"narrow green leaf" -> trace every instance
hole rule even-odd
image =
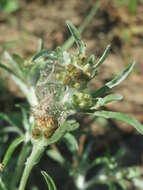
[[[93,97],[96,97],[101,96],[111,89],[116,86],[124,80],[125,80],[134,67],[135,66],[135,62],[134,62],[130,64],[124,69],[124,70],[110,81],[106,83],[103,87],[99,88],[93,95]]]
[[[76,153],[78,150],[78,143],[75,137],[70,133],[66,133],[64,136],[64,141],[67,146],[67,147],[72,153]]]
[[[41,173],[43,176],[45,180],[48,187],[48,190],[57,190],[56,186],[53,180],[45,171],[41,171]]]
[[[123,99],[123,96],[122,96],[118,94],[109,94],[111,95],[108,95],[102,99],[104,100],[104,104],[105,104],[115,101],[119,101]]]
[[[51,149],[47,151],[47,155],[54,160],[62,165],[64,164],[65,160],[63,156],[62,156],[60,152],[54,149]]]
[[[127,190],[125,183],[123,180],[119,180],[118,182],[120,186],[122,189],[123,190]]]
[[[90,11],[88,15],[87,15],[82,23],[78,29],[81,35],[83,33],[86,28],[88,28],[87,26],[90,24],[96,14],[100,7],[101,3],[99,1],[95,3],[95,4]],[[72,48],[72,46],[74,42],[74,37],[72,36],[63,44],[62,49],[65,50],[69,49],[71,46]]]
[[[0,113],[0,119],[1,119],[8,122],[10,125],[15,126],[16,124],[11,120],[9,116],[3,113]]]
[[[32,61],[35,61],[42,57],[42,58],[46,58],[52,60],[57,60],[57,57],[54,51],[52,51],[43,49],[37,53],[33,56]]]
[[[80,33],[77,28],[73,25],[71,21],[67,20],[66,23],[69,29],[77,44],[78,45],[80,46],[81,42],[80,35]]]
[[[111,48],[111,45],[108,45],[105,50],[103,54],[97,63],[95,64],[94,69],[95,71],[103,62],[104,64],[104,62],[108,56]]]
[[[99,157],[97,158],[96,158],[92,161],[88,167],[88,169],[90,169],[97,165],[102,165],[100,164],[109,165],[110,160],[106,157]]]
[[[17,127],[13,126],[9,126],[11,127],[6,127],[0,130],[0,134],[5,133],[17,133],[18,135],[22,135],[23,134],[21,130]]]
[[[93,146],[93,141],[90,141],[86,147],[84,151],[82,156],[82,160],[81,161],[85,163],[87,160],[89,156],[91,150],[92,144]]]
[[[44,48],[44,43],[43,39],[40,38],[39,41],[39,51],[43,50]]]
[[[13,54],[12,56],[15,61],[17,64],[20,70],[22,71],[24,67],[24,61],[21,56],[20,56],[17,54]]]
[[[16,107],[20,108],[22,113],[22,122],[25,129],[27,132],[30,128],[29,119],[28,115],[29,113],[30,112],[26,109],[27,108],[22,105],[16,104]]]
[[[28,75],[28,80],[27,80],[30,85],[35,86],[36,86],[36,84],[40,77],[40,71],[39,64],[36,64],[29,70]]]
[[[20,77],[16,75],[18,74],[16,74],[12,71],[14,70],[12,70],[8,67],[1,63],[0,62],[0,67],[6,70],[10,75],[9,74],[10,77],[17,85],[22,91],[30,103],[33,101],[31,100],[30,100],[29,96],[30,92],[28,91],[30,91],[26,85],[23,80],[21,80],[23,77],[18,78]]]
[[[91,107],[92,110],[95,109],[101,108],[100,107],[112,102],[114,102],[122,100],[124,98],[120,95],[115,94],[111,94],[109,95],[108,95],[103,98],[98,98],[97,102],[96,102],[95,106]]]
[[[3,167],[5,167],[10,159],[14,151],[17,147],[18,145],[24,141],[24,137],[22,136],[23,137],[19,137],[14,140],[10,145],[3,159],[2,163]]]
[[[92,97],[94,98],[99,97],[105,95],[105,93],[109,91],[111,89],[105,85],[107,84],[104,85],[104,86],[98,89],[97,89],[95,93],[92,93]]]
[[[1,63],[0,64],[0,68],[4,69],[6,71],[11,74],[16,75],[13,71],[14,70],[12,70],[8,67],[5,65]]]
[[[7,61],[9,65],[11,65],[13,69],[20,78],[23,77],[23,74],[21,70],[21,67],[14,59],[9,53],[5,51],[4,53],[4,57]]]
[[[65,122],[67,126],[67,131],[70,132],[71,132],[78,129],[79,127],[79,123],[77,121],[73,120],[69,120],[65,121]]]
[[[26,85],[24,81],[23,81],[19,78],[13,75],[10,76],[11,78],[20,89],[23,93],[27,99],[30,105],[33,106],[37,105],[37,98],[35,94],[35,90],[33,86],[30,86],[30,87]]]
[[[110,88],[112,88],[116,86],[124,80],[125,80],[134,67],[135,66],[135,62],[133,62],[133,63],[128,65],[123,71],[112,80],[110,82],[106,83],[106,87],[107,86]]]
[[[83,41],[81,40],[80,33],[77,28],[73,25],[71,21],[66,21],[66,23],[75,41],[79,49],[78,48],[79,53],[85,54],[85,45]]]
[[[40,60],[41,59],[35,61],[34,63],[31,68],[30,68],[28,72],[28,76],[27,80],[30,85],[35,86],[37,82],[40,77],[40,70],[44,69],[45,68],[47,63],[46,64],[46,60],[45,62],[43,58]]]
[[[100,117],[102,117],[108,119],[114,119],[122,121],[134,127],[139,133],[143,134],[143,125],[135,119],[125,114],[118,112],[102,111],[97,111],[96,113],[95,111],[93,115]]]
[[[89,59],[89,64],[93,66],[95,61],[95,56],[92,54]]]

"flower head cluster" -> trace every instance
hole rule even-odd
[[[37,137],[43,134],[47,138],[51,137],[64,120],[65,121],[68,116],[77,111],[88,112],[89,113],[95,112],[95,110],[107,103],[121,99],[121,96],[115,95],[110,95],[103,98],[105,96],[105,92],[110,90],[113,87],[119,84],[123,80],[125,79],[128,74],[133,68],[134,64],[130,64],[125,70],[112,80],[97,90],[94,94],[90,92],[88,87],[90,82],[96,75],[99,67],[104,61],[109,54],[110,46],[108,46],[103,54],[96,64],[94,54],[89,57],[86,55],[86,51],[85,44],[81,41],[79,32],[72,24],[71,22],[67,22],[70,31],[77,45],[77,54],[75,55],[63,50],[62,48],[58,48],[54,51],[41,50],[40,52],[33,57],[33,60],[36,64],[40,59],[40,64],[44,64],[44,69],[41,69],[41,76],[37,83],[37,92],[38,96],[42,91],[42,97],[40,94],[40,101],[39,105],[35,108],[34,115],[36,123],[36,126],[33,130],[33,136]]]
[[[87,81],[91,80],[92,76],[91,71],[92,67],[91,66],[88,62],[87,58],[84,56],[82,57],[81,55],[77,56],[77,57],[67,53],[68,52],[64,52],[63,57],[66,53],[66,57],[69,56],[70,58],[70,63],[66,64],[65,66],[65,70],[60,72],[61,73],[57,73],[56,78],[56,79],[61,81],[63,84],[63,85],[71,87],[77,89],[82,89],[86,87],[87,85]]]

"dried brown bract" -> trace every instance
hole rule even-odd
[[[36,125],[32,132],[33,133],[33,137],[38,138],[41,136],[41,132],[43,133],[46,138],[50,137],[55,131],[58,127],[58,120],[56,119],[56,115],[54,115],[54,111],[52,112],[53,111],[49,108],[53,108],[53,101],[52,96],[48,96],[50,97],[46,97],[34,110],[33,113],[35,119]]]

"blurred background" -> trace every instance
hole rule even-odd
[[[108,44],[112,45],[111,53],[103,66],[101,66],[99,74],[93,84],[93,89],[101,86],[104,82],[109,80],[129,63],[134,59],[136,62],[136,67],[133,72],[124,83],[118,86],[114,91],[124,96],[124,100],[122,102],[111,104],[107,107],[108,110],[124,112],[135,117],[141,122],[143,122],[143,36],[143,0],[100,0],[100,5],[93,19],[83,32],[82,37],[87,46],[87,51],[89,54],[94,53],[97,59],[98,59],[105,49]],[[18,53],[25,59],[30,58],[38,49],[39,38],[44,39],[45,47],[49,49],[54,49],[58,46],[61,46],[68,38],[70,34],[66,26],[65,21],[68,19],[72,21],[75,26],[80,26],[93,7],[98,2],[95,0],[71,0],[0,0],[0,56],[6,50],[11,53]],[[82,126],[89,125],[90,134],[88,137],[84,136],[81,137],[81,143],[87,143],[89,138],[94,138],[95,146],[93,150],[94,155],[103,155],[107,148],[108,145],[113,153],[113,154],[121,147],[125,149],[127,153],[122,162],[123,165],[131,166],[136,165],[142,167],[143,162],[143,137],[137,133],[132,127],[119,122],[112,122],[101,121],[91,122],[89,118],[78,116],[77,117]],[[3,75],[2,71],[0,71],[0,112],[12,114],[17,114],[17,109],[14,105],[18,103],[23,103],[25,102],[23,94],[19,90],[10,80]],[[58,185],[63,182],[66,174],[55,162],[49,159],[50,165],[50,169],[48,166],[48,171],[56,180]],[[40,168],[46,168],[47,157],[42,159]],[[36,180],[38,169],[35,169],[35,176],[32,174],[31,179],[38,184]],[[58,173],[63,172],[63,176],[58,176]],[[0,145],[0,154],[2,154],[2,149]],[[106,125],[112,125],[112,127],[106,127]]]

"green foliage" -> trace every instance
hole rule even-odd
[[[67,132],[64,136],[64,138],[65,142],[68,147],[68,148],[72,153],[77,152],[78,148],[78,144],[76,139],[72,134],[68,133]]]
[[[3,181],[1,177],[0,178],[0,188],[3,190],[7,190],[6,186]]]
[[[130,12],[135,13],[136,11],[137,6],[139,2],[139,0],[116,0],[118,4],[123,6],[127,6]]]
[[[99,117],[103,117],[107,119],[114,119],[119,120],[125,122],[130,125],[131,125],[135,128],[136,128],[139,133],[143,134],[143,125],[139,123],[136,119],[134,119],[127,115],[122,113],[117,112],[103,111],[98,111],[94,113],[94,115]]]
[[[115,87],[125,80],[135,66],[135,61],[130,64],[122,71],[110,81],[106,83],[94,92],[89,91],[89,85],[92,80],[96,78],[100,67],[108,56],[111,46],[108,45],[103,54],[96,63],[94,55],[87,56],[86,51],[86,47],[84,43],[81,39],[80,33],[74,25],[69,21],[66,22],[73,38],[77,46],[77,53],[73,54],[63,49],[65,48],[58,48],[52,51],[45,49],[42,41],[40,41],[40,49],[30,60],[23,60],[20,56],[15,54],[11,56],[6,51],[4,54],[4,62],[0,64],[0,66],[6,73],[19,87],[30,105],[28,109],[22,106],[19,106],[21,110],[21,123],[22,129],[7,115],[0,113],[0,119],[7,122],[10,126],[4,129],[0,128],[1,134],[15,133],[17,137],[15,139],[10,145],[3,159],[2,165],[7,169],[7,163],[11,160],[12,154],[19,144],[24,141],[18,160],[14,182],[12,182],[10,187],[16,190],[19,179],[19,176],[22,176],[18,190],[24,190],[26,187],[27,180],[33,167],[39,162],[41,157],[46,149],[53,146],[48,146],[63,140],[67,148],[77,164],[76,167],[56,148],[52,148],[47,151],[47,155],[56,161],[66,169],[72,178],[77,189],[89,189],[96,184],[106,184],[110,189],[114,187],[114,183],[118,183],[121,187],[125,189],[124,180],[131,180],[135,175],[126,168],[121,169],[117,163],[116,158],[106,156],[90,160],[90,153],[93,143],[92,141],[87,145],[81,155],[79,153],[79,141],[78,139],[85,131],[79,127],[79,123],[75,120],[69,118],[76,113],[80,113],[94,117],[102,117],[106,119],[116,119],[127,123],[137,129],[143,135],[143,125],[136,120],[125,114],[107,111],[102,110],[102,107],[109,103],[122,100],[122,96],[120,95],[110,93],[112,88]],[[57,190],[53,180],[46,172],[42,171],[42,174],[46,181],[49,190]],[[86,180],[87,173],[96,166],[100,166],[101,168],[99,175],[92,176],[92,179]],[[29,151],[25,151],[30,147],[31,153],[26,162],[24,172],[23,169],[24,163]],[[4,187],[4,182],[0,180],[0,185]],[[30,115],[29,112],[30,108],[32,110]],[[111,179],[114,177],[113,182]]]
[[[108,45],[105,50],[103,54],[96,64],[95,63],[94,69],[98,69],[99,66],[103,63],[104,63],[104,62],[108,56],[111,48],[111,45]],[[94,63],[94,62],[93,61],[93,63]]]
[[[124,98],[120,95],[115,94],[112,94],[108,95],[103,98],[98,98],[96,103],[95,106],[92,107],[91,110],[95,110],[96,108],[96,110],[101,107],[109,103],[119,101],[123,99]]]
[[[107,82],[104,86],[100,88],[94,93],[94,97],[98,97],[103,95],[111,89],[119,84],[124,80],[126,79],[126,78],[132,70],[135,65],[135,62],[132,62],[134,63],[128,65],[121,73],[114,77],[111,81]]]
[[[43,171],[41,172],[44,177],[45,180],[48,187],[48,190],[57,190],[57,189],[53,180],[45,171]]]
[[[69,29],[78,47],[79,54],[80,53],[85,54],[85,43],[84,45],[83,41],[81,41],[80,33],[73,24],[69,21],[66,22]]]
[[[0,3],[0,10],[4,11],[6,13],[10,13],[14,12],[19,9],[20,4],[19,6],[19,0],[1,0]]]
[[[24,141],[24,138],[22,137],[20,137],[16,139],[12,142],[7,151],[2,162],[2,166],[5,167],[10,159],[12,155],[12,154],[19,144]]]

